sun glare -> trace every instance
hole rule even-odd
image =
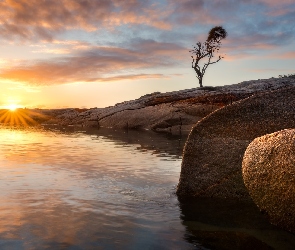
[[[27,109],[20,106],[16,104],[12,104],[5,106],[5,109],[0,109],[0,124],[12,126],[33,126],[39,124],[37,123],[44,120],[48,120],[50,118],[46,115],[41,114],[43,113],[36,112],[33,110]]]
[[[18,105],[16,104],[10,104],[7,106],[10,111],[15,111],[18,107]]]

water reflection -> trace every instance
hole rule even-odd
[[[184,199],[180,200],[181,218],[187,230],[185,238],[188,242],[210,249],[277,249],[281,250],[286,249],[294,249],[295,243],[295,236],[270,224],[265,216],[259,212],[258,208],[254,203],[237,201],[228,199],[228,200],[212,198],[201,198],[191,199],[187,200]]]
[[[292,249],[295,244],[295,236],[270,225],[253,204],[212,199],[178,200],[174,193],[179,178],[182,148],[186,138],[157,135],[147,132],[128,131],[123,132],[104,129],[82,131],[76,128],[20,129],[11,129],[3,127],[0,130],[0,222],[0,249],[171,249]]]
[[[61,249],[65,248],[82,249],[136,249],[144,247],[166,249],[176,248],[185,249],[191,249],[193,245],[183,240],[185,229],[179,219],[179,209],[177,200],[174,193],[180,170],[180,152],[175,156],[175,146],[171,146],[167,138],[161,137],[142,136],[138,134],[123,135],[89,131],[85,132],[29,129],[12,130],[8,128],[0,128],[0,135],[1,140],[0,149],[0,191],[0,248],[5,249]],[[179,145],[179,141],[175,140],[172,144]]]
[[[73,127],[53,127],[47,126],[46,128],[54,131],[58,133],[64,133],[68,134],[80,132],[84,134],[90,135],[92,140],[96,140],[107,139],[113,141],[116,145],[120,146],[124,146],[137,145],[136,149],[143,152],[146,151],[150,151],[157,155],[169,155],[173,157],[177,156],[178,160],[182,156],[182,152],[187,136],[188,135],[174,135],[163,133],[156,133],[149,131],[125,130],[116,130],[104,128],[97,129],[93,128],[86,128],[85,130],[81,130],[81,128]]]

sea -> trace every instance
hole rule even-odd
[[[151,249],[295,249],[295,236],[270,224],[254,204],[208,198],[177,198],[176,191],[181,169],[182,152],[187,136],[183,135],[158,134],[150,131],[115,130],[109,129],[87,129],[72,127],[45,126],[41,127],[18,127],[0,126],[0,249],[67,249],[71,250],[86,249]]]

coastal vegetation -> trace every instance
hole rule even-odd
[[[217,55],[219,51],[221,46],[221,40],[226,38],[227,37],[227,33],[225,29],[221,26],[216,26],[209,31],[207,39],[205,42],[197,42],[195,46],[193,47],[194,49],[190,51],[193,55],[191,56],[192,58],[192,68],[195,70],[196,74],[197,79],[198,77],[200,87],[203,87],[203,78],[206,71],[209,65],[211,65],[220,61],[224,56],[220,55],[218,55],[216,59],[216,53]],[[206,61],[203,63],[202,65],[202,61]]]

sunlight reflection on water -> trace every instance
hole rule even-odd
[[[170,141],[163,137],[152,138],[155,142],[146,144],[148,137],[144,139],[140,134],[126,135],[124,139],[111,136],[81,132],[68,132],[37,130],[28,130],[0,128],[0,161],[1,165],[0,186],[1,190],[0,219],[1,223],[0,232],[0,248],[30,249],[59,248],[76,247],[75,249],[123,249],[137,249],[141,247],[168,249],[178,247],[189,249],[194,246],[184,240],[185,229],[181,223],[178,202],[174,194],[175,188],[179,177],[182,145],[178,140]]]
[[[48,129],[12,129],[0,126],[0,249],[153,249],[294,249],[295,236],[269,224],[253,203],[244,203],[240,201],[223,200],[204,198],[178,200],[175,193],[180,171],[182,149],[186,138],[172,137],[146,132],[119,132],[101,129],[97,130],[78,131],[74,128]]]

